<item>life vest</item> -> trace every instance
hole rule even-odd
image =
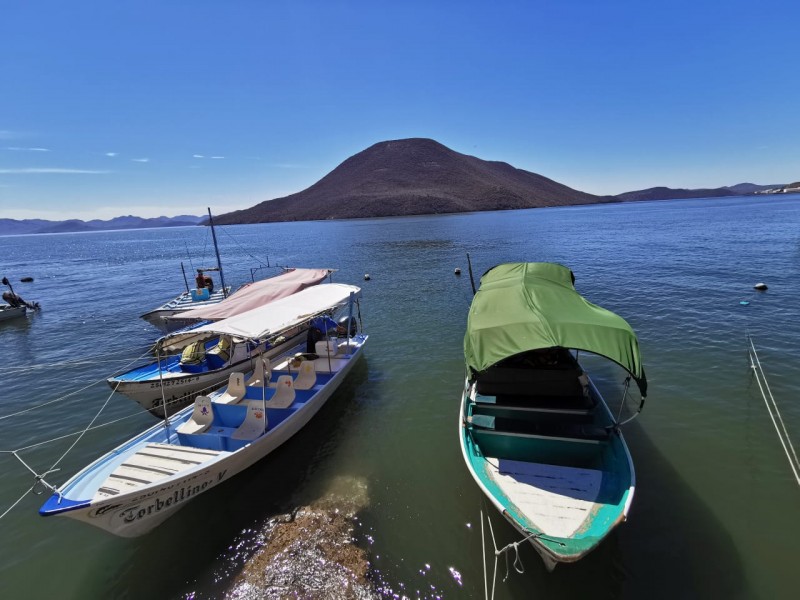
[[[230,354],[231,342],[230,338],[225,336],[221,336],[216,346],[211,350],[225,362],[227,362],[230,358]]]
[[[184,348],[181,355],[180,364],[199,364],[205,358],[205,344],[201,341],[197,341]]]

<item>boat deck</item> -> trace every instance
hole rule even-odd
[[[532,524],[536,529],[547,535],[559,537],[571,537],[580,532],[587,525],[596,510],[602,486],[603,472],[598,470],[569,467],[494,458],[486,458],[486,472],[502,492]]]
[[[177,473],[211,461],[222,452],[213,450],[159,443],[149,443],[135,453],[126,458],[107,478],[99,487],[93,499],[95,502],[116,496],[167,478]]]

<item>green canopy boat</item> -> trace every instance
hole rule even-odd
[[[625,520],[634,495],[635,477],[632,461],[617,421],[577,359],[582,351],[608,358],[628,372],[625,395],[631,378],[637,383],[643,403],[647,388],[637,337],[625,319],[584,299],[574,288],[574,276],[566,266],[550,263],[512,263],[495,266],[484,275],[470,308],[464,345],[467,374],[462,400],[459,429],[462,452],[470,472],[486,496],[512,525],[530,540],[550,570],[560,562],[574,562],[595,548],[615,526]]]

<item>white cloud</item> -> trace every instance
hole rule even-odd
[[[147,163],[151,160],[148,158],[133,158],[135,159],[130,159],[134,162],[145,163]]]
[[[204,155],[196,154],[195,155],[194,153],[193,158],[197,158],[200,159],[205,158]]]
[[[104,156],[111,157],[115,157],[119,154],[116,152],[108,152],[104,154],[106,155]]]
[[[210,158],[215,159],[223,159],[226,157],[222,156],[213,156]]]
[[[12,151],[35,152],[50,152],[51,150],[46,148],[36,147],[8,147],[5,149]]]
[[[298,164],[282,163],[274,163],[269,165],[270,167],[282,169],[301,169],[308,168],[304,165]]]
[[[17,168],[15,169],[0,169],[0,174],[107,174],[111,172],[106,170],[92,170],[80,169],[58,168]]]

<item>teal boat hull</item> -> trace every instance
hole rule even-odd
[[[559,563],[575,562],[596,548],[615,527],[626,520],[635,491],[635,474],[631,457],[622,433],[613,427],[613,418],[597,389],[588,379],[587,393],[592,397],[593,407],[582,410],[541,407],[508,407],[494,397],[477,394],[475,383],[465,382],[459,422],[462,455],[470,473],[484,494],[504,517],[533,545],[550,571]]]

